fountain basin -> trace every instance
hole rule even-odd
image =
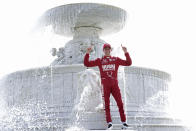
[[[68,128],[72,122],[72,116],[74,107],[78,102],[77,98],[82,94],[79,88],[81,83],[78,82],[81,72],[86,70],[86,67],[80,64],[74,65],[66,65],[62,66],[46,67],[31,69],[23,71],[18,71],[7,75],[5,81],[1,87],[3,87],[5,95],[5,102],[7,107],[10,108],[21,105],[21,106],[30,101],[41,102],[45,104],[47,110],[36,112],[39,114],[44,114],[45,117],[41,116],[37,117],[36,124],[31,124],[31,127],[35,127],[47,120],[48,123],[51,123],[50,128]],[[167,123],[171,127],[177,126],[178,128],[183,127],[180,120],[176,119],[172,119],[164,109],[167,105],[168,99],[167,93],[169,88],[170,75],[167,73],[162,71],[138,67],[125,67],[124,69],[120,69],[118,74],[119,84],[120,89],[121,87],[122,98],[125,105],[125,109],[127,117],[127,122],[139,130],[143,129],[143,127],[147,131],[152,127],[156,127],[156,129],[160,127],[166,127]],[[105,129],[106,125],[104,109],[99,111],[87,111],[83,113],[78,121],[81,125],[87,129]],[[117,106],[112,96],[111,99],[111,112],[114,125],[120,123],[120,119]],[[40,128],[46,128],[45,125],[40,126]],[[94,70],[98,70],[98,68],[93,68]]]

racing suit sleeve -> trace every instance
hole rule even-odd
[[[118,64],[121,65],[126,66],[130,66],[132,63],[132,61],[130,57],[128,52],[126,53],[125,54],[126,60],[123,60],[117,57]]]
[[[84,65],[87,67],[91,67],[98,66],[99,62],[99,58],[98,58],[95,60],[93,60],[89,61],[89,54],[87,52],[84,58]]]

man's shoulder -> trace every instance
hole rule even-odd
[[[95,61],[101,61],[101,58],[96,58]]]

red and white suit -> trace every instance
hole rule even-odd
[[[126,59],[127,60],[123,60],[117,57],[107,56],[101,57],[103,58],[98,58],[95,60],[89,61],[89,54],[86,54],[84,58],[84,65],[88,67],[91,67],[98,66],[100,71],[102,86],[103,84],[103,96],[105,104],[106,121],[108,122],[112,122],[111,118],[110,109],[110,94],[112,94],[114,98],[117,103],[117,107],[118,106],[121,119],[122,122],[125,122],[126,120],[122,99],[120,91],[118,84],[117,75],[118,69],[120,65],[126,66],[130,66],[132,63],[132,61],[129,55],[129,53],[125,53]]]

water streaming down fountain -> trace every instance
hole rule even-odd
[[[85,51],[88,46],[93,45],[94,49],[90,59],[94,59],[102,56],[102,46],[105,41],[101,40],[98,36],[117,32],[123,28],[126,20],[126,11],[117,7],[102,4],[88,3],[79,3],[59,6],[46,11],[44,15],[39,19],[40,23],[39,27],[52,27],[54,33],[66,36],[73,36],[73,40],[70,41],[63,47],[58,50],[54,48],[52,50],[52,55],[57,57],[49,66],[15,72],[7,75],[1,83],[1,91],[4,91],[4,107],[8,113],[3,113],[4,115],[0,121],[2,130],[44,130],[48,131],[53,130],[63,130],[106,129],[105,115],[101,105],[100,92],[100,82],[97,68],[87,69],[82,65]],[[169,89],[170,75],[165,72],[157,70],[137,67],[126,67],[119,71],[118,78],[123,100],[125,104],[125,108],[127,117],[127,121],[133,129],[140,131],[187,131],[188,129],[183,126],[179,120],[171,118],[165,109],[167,105],[168,98],[167,94]],[[113,121],[116,129],[119,129],[120,119],[117,106],[111,96],[111,112]],[[71,127],[69,126],[75,123],[75,126]]]

